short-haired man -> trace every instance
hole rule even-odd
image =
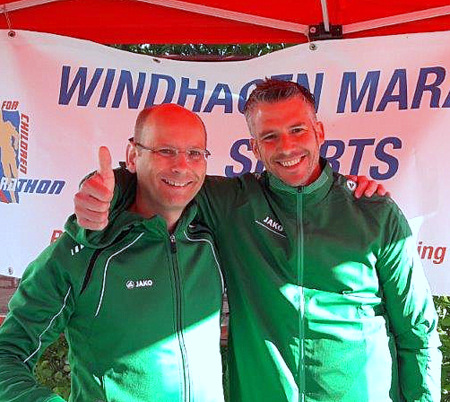
[[[0,401],[63,401],[48,389],[37,384],[32,373],[34,365],[47,346],[64,330],[68,341],[72,383],[70,401],[90,402],[109,401],[123,402],[128,401],[223,401],[222,376],[220,349],[220,315],[223,285],[210,234],[204,227],[195,223],[196,207],[189,204],[202,185],[206,171],[206,132],[200,117],[178,105],[162,105],[146,109],[138,115],[134,136],[127,150],[127,168],[136,175],[136,181],[121,212],[112,218],[109,228],[83,247],[75,240],[80,234],[73,225],[67,224],[68,232],[46,250],[27,268],[20,285],[10,303],[10,312],[0,330]],[[114,181],[110,165],[102,153],[100,174],[105,181]]]
[[[415,246],[406,220],[394,202],[386,197],[354,198],[354,184],[335,172],[319,155],[319,149],[324,140],[324,127],[316,117],[313,97],[306,89],[293,82],[266,80],[252,92],[244,110],[252,138],[251,142],[254,155],[264,163],[267,171],[260,175],[247,174],[235,179],[209,178],[197,197],[200,218],[214,233],[227,283],[230,311],[229,368],[231,401],[437,401],[440,394],[440,344],[436,329],[437,318],[430,292],[420,264],[415,258]],[[107,213],[91,205],[82,190],[76,201],[79,219],[83,219],[85,210],[98,211],[86,226],[104,225]],[[109,198],[107,190],[100,200]]]

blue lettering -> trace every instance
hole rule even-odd
[[[167,83],[167,87],[165,96],[161,104],[173,102],[172,101],[175,91],[175,81],[173,77],[167,75],[153,74],[152,73],[150,87],[146,101],[145,107],[154,106],[156,97],[158,90],[160,80],[165,80]]]
[[[224,110],[225,113],[232,113],[232,94],[228,84],[218,83],[214,89],[210,98],[203,112],[211,112],[213,107],[217,105],[222,105],[225,107]],[[224,98],[219,97],[223,90]]]
[[[280,74],[276,75],[273,75],[272,74],[271,79],[287,81],[292,81],[293,79],[293,74]]]
[[[197,80],[198,86],[195,88],[189,88],[189,78],[183,77],[182,76],[180,91],[178,99],[178,104],[184,107],[186,103],[187,96],[190,95],[195,97],[194,105],[192,109],[193,112],[200,112],[205,93],[206,82],[203,80]]]
[[[350,175],[357,175],[360,167],[361,160],[363,155],[364,149],[367,145],[372,145],[376,142],[374,138],[370,138],[368,139],[351,139],[349,142],[349,146],[356,146],[355,151],[352,163],[350,170]]]
[[[251,151],[250,140],[248,139],[240,139],[235,142],[232,146],[230,150],[230,155],[232,159],[240,163],[242,167],[241,171],[237,172],[234,171],[234,166],[228,164],[225,168],[225,177],[235,177],[240,175],[251,171],[252,164],[252,160],[247,157],[240,152],[240,147],[245,146],[247,151]]]
[[[257,164],[256,164],[254,172],[256,173],[260,173],[264,171],[264,164],[261,160],[257,160]]]
[[[106,106],[110,93],[115,75],[116,70],[112,69],[108,69],[106,77],[100,97],[98,104],[98,107],[102,107],[103,108]]]
[[[380,173],[380,168],[374,166],[370,167],[370,175],[373,179],[378,180],[385,180],[390,178],[394,176],[398,170],[399,164],[398,159],[391,155],[385,152],[385,145],[391,145],[395,149],[400,149],[402,145],[401,139],[397,137],[386,137],[379,142],[376,147],[375,151],[375,155],[378,160],[385,162],[388,166],[388,170],[384,173]]]
[[[62,190],[65,185],[65,181],[58,180],[54,180],[56,181],[53,181],[52,185],[49,190],[48,193],[49,194],[53,194],[57,195],[61,193]]]
[[[345,143],[341,140],[325,140],[320,149],[320,155],[328,160],[331,166],[334,171],[339,172],[340,168],[340,163],[338,159],[342,156],[345,150]],[[332,155],[327,155],[329,147],[334,147],[336,152]]]
[[[122,70],[120,76],[115,96],[112,104],[112,108],[118,108],[121,102],[125,88],[127,89],[128,107],[130,109],[137,109],[139,105],[141,99],[146,78],[146,74],[141,72],[139,74],[138,80],[137,87],[135,91],[133,91],[133,79],[130,71]]]
[[[380,74],[380,71],[370,71],[365,78],[361,90],[359,94],[357,94],[356,81],[356,72],[345,72],[343,76],[337,109],[337,113],[344,113],[346,106],[346,101],[349,95],[350,96],[351,106],[351,112],[358,112],[367,91],[369,91],[368,97],[365,109],[366,112],[373,111],[375,99],[377,91]]]
[[[449,94],[448,93],[447,97],[442,106],[444,108],[449,108],[450,106],[450,91]]]
[[[313,93],[315,100],[315,107],[316,113],[319,108],[320,100],[323,84],[324,77],[324,73],[317,73],[315,77],[314,87],[314,91],[311,91],[309,83],[308,76],[305,72],[297,75],[297,83],[303,86]],[[247,100],[250,87],[254,86],[259,83],[264,81],[261,79],[255,79],[245,84],[240,91],[239,95],[238,106],[239,113],[243,113],[245,104]],[[289,81],[292,81],[294,77],[293,74],[280,74],[276,75],[272,75],[271,78],[274,79]]]
[[[426,90],[427,91],[431,92],[430,107],[435,108],[439,107],[439,101],[441,93],[441,89],[437,87],[444,81],[445,77],[445,69],[442,67],[431,67],[427,68],[421,68],[411,107],[411,109],[418,109],[420,106],[423,94]],[[429,74],[435,74],[435,79],[433,83],[426,84]]]
[[[315,111],[317,112],[319,109],[321,95],[323,84],[324,77],[324,73],[317,73],[316,75],[314,87],[314,91],[312,91],[315,101]],[[307,74],[303,73],[302,74],[298,74],[297,79],[297,83],[303,86],[309,90],[311,92]]]
[[[52,181],[52,180],[26,179],[18,179],[16,184],[15,180],[8,185],[14,185],[17,192],[33,193],[35,192],[41,194],[60,194],[62,190],[65,185],[65,181],[57,180]]]
[[[252,165],[252,160],[240,152],[241,147],[245,146],[247,151],[251,151],[250,139],[246,138],[237,140],[232,146],[230,150],[230,155],[232,159],[238,162],[242,165],[241,171],[237,172],[234,171],[234,167],[231,165],[227,165],[225,168],[225,177],[235,177],[251,171]],[[264,164],[258,160],[255,168],[255,172],[260,173],[264,170]]]
[[[51,182],[50,180],[41,180],[39,183],[38,188],[37,186],[36,192],[40,194],[45,194],[50,186]]]
[[[18,191],[18,192],[22,191],[23,184],[24,185],[27,181],[27,179],[19,179],[16,186],[16,191]]]
[[[398,102],[399,110],[403,110],[407,109],[407,88],[406,69],[396,69],[376,110],[379,111],[384,111],[386,107],[389,102]],[[393,94],[394,90],[398,83],[399,85],[399,93],[396,95]]]
[[[246,104],[248,97],[249,88],[259,83],[263,82],[263,80],[261,79],[256,79],[249,82],[243,86],[239,94],[238,107],[239,112],[243,114],[245,104]]]
[[[38,179],[30,180],[32,179],[28,180],[25,187],[24,192],[29,193],[27,192],[33,193],[36,188],[39,181],[40,180],[36,180]]]
[[[102,68],[96,68],[93,76],[86,91],[87,73],[87,67],[80,67],[77,72],[73,81],[69,89],[68,90],[69,82],[69,78],[71,67],[69,66],[63,66],[59,98],[59,104],[64,105],[68,105],[72,98],[77,87],[79,87],[77,106],[86,106],[89,102],[96,87],[100,79],[104,69]]]

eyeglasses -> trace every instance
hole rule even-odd
[[[172,159],[176,158],[180,153],[184,153],[189,161],[198,161],[205,160],[212,154],[207,150],[196,148],[192,148],[185,150],[181,150],[177,148],[166,146],[153,148],[145,146],[135,141],[133,137],[129,138],[129,140],[133,145],[143,150],[151,152],[163,158]]]

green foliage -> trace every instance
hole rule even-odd
[[[55,393],[68,400],[70,392],[70,369],[68,361],[68,345],[63,335],[45,351],[36,365],[35,372],[36,377],[39,382],[49,388]]]
[[[221,352],[223,371],[223,377],[222,375],[223,380],[224,394],[224,399],[225,401],[229,401],[229,391],[228,393],[229,385],[229,376],[227,360],[228,358],[228,348],[225,346],[221,345]]]
[[[438,331],[439,333],[442,345],[441,349],[443,354],[442,375],[442,402],[450,402],[450,297],[446,296],[441,296],[439,297],[434,297],[434,301],[439,317]]]
[[[270,52],[292,46],[291,44],[263,44],[222,44],[218,45],[194,44],[163,44],[159,45],[151,44],[144,44],[126,45],[114,44],[109,46],[119,49],[141,54],[145,54],[153,56],[173,56],[173,55],[186,57],[205,56],[224,58],[231,56],[241,58],[261,56]]]

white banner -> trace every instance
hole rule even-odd
[[[279,51],[253,60],[238,62],[182,62],[132,54],[90,42],[40,33],[20,31],[12,38],[0,29],[0,102],[1,108],[0,133],[0,206],[2,229],[0,233],[0,275],[20,277],[28,263],[60,233],[67,216],[73,209],[73,197],[82,176],[96,168],[97,150],[100,145],[109,145],[115,163],[124,159],[127,138],[131,136],[135,118],[143,106],[173,101],[199,113],[208,128],[208,148],[212,153],[208,168],[210,174],[232,176],[248,171],[258,171],[262,169],[251,154],[247,129],[241,110],[254,82],[265,77],[275,77],[297,81],[309,87],[316,97],[319,118],[325,124],[326,140],[321,151],[341,173],[365,175],[385,184],[404,211],[417,237],[418,251],[435,294],[450,294],[450,258],[447,254],[450,221],[447,203],[450,198],[450,189],[446,175],[450,170],[449,146],[450,108],[450,80],[446,77],[450,64],[450,32],[445,32],[318,42],[313,50],[306,44]]]

